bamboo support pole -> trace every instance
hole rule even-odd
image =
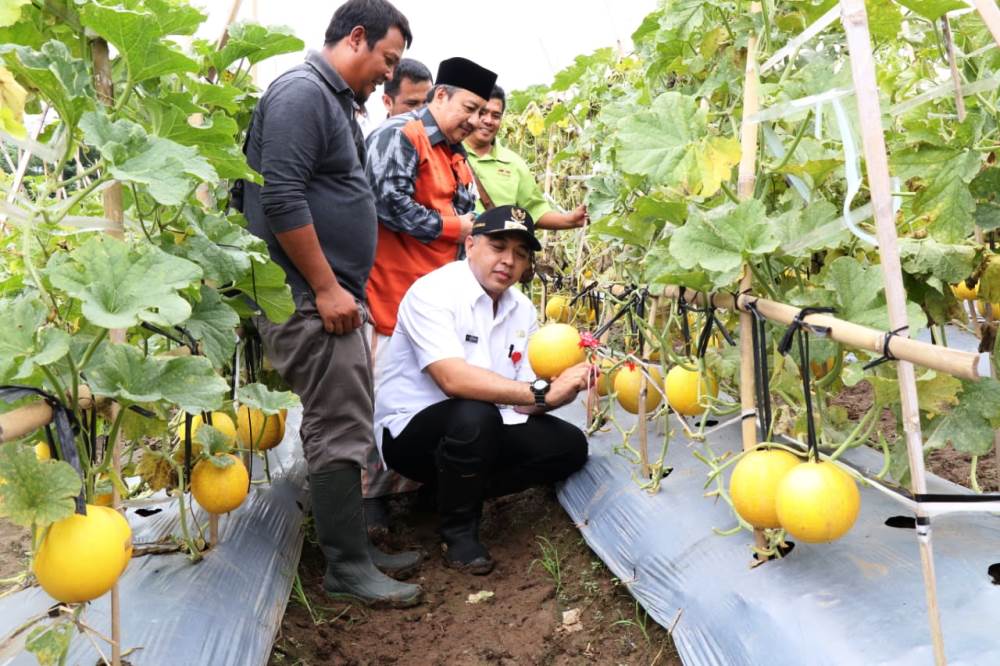
[[[0,415],[0,443],[4,443],[18,439],[51,423],[54,417],[53,408],[46,402],[41,400]],[[96,405],[100,407],[107,403],[107,398],[98,398],[96,402],[88,386],[82,384],[78,390],[78,405],[81,410],[88,410]]]
[[[949,18],[945,14],[941,19],[942,32],[945,43],[949,64],[952,79],[955,90],[955,99],[958,121],[963,122],[966,117],[966,110],[960,75],[957,64],[957,59]]]
[[[546,198],[551,197],[551,192],[553,180],[553,175],[551,170],[554,153],[554,142],[552,136],[552,129],[548,134],[548,146],[545,167],[545,175],[543,191]],[[541,308],[544,314],[548,299],[548,293],[547,282],[543,282],[542,287]],[[549,236],[547,229],[542,231],[542,242],[543,248],[547,248]]]
[[[874,212],[890,325],[894,329],[908,327],[906,299],[900,262],[888,162],[881,121],[882,117],[866,9],[863,0],[841,0],[842,20],[846,33],[858,110],[868,180]],[[896,363],[901,397],[901,410],[912,482],[911,489],[914,494],[926,494],[926,479],[923,455],[923,446],[914,365],[908,361],[902,360]],[[936,665],[947,664],[938,605],[930,519],[924,511],[918,508],[916,530],[921,557],[929,624]],[[996,13],[996,5],[990,0],[991,9]]]
[[[650,380],[643,374],[640,386],[638,401],[638,410],[637,421],[639,425],[640,444],[639,448],[642,478],[649,480],[651,472],[649,463],[648,430],[645,423],[647,415],[646,400],[650,388],[649,386]],[[647,322],[651,330],[655,327],[657,301],[654,299],[647,316]],[[639,352],[639,357],[644,366],[646,362],[646,336],[642,336]]]
[[[997,6],[995,0],[973,0],[973,4],[984,22],[987,26],[995,41],[1000,45],[1000,10]]]
[[[50,423],[53,418],[53,411],[51,406],[44,401],[39,401],[0,415],[0,443],[12,441],[24,436]]]
[[[983,322],[979,329],[981,341],[985,332],[993,329],[996,315],[998,314],[994,309],[992,304],[984,301],[982,308]],[[1000,429],[994,432],[994,459],[997,470],[1000,470]],[[975,230],[975,241],[981,246],[985,246],[986,242],[985,234],[978,225]],[[994,378],[996,375],[994,362],[994,354],[990,350],[990,373]]]
[[[897,335],[890,338],[889,351],[897,359],[945,373],[962,379],[977,380],[983,376],[978,373],[979,354],[942,347],[910,338]],[[827,314],[810,314],[803,319],[809,324],[830,328],[829,338],[850,347],[881,354],[887,332],[874,329],[842,320]],[[799,312],[799,308],[752,295],[740,295],[738,299],[727,293],[718,293],[711,296],[712,303],[718,308],[733,309],[745,313],[747,302],[754,302],[759,312],[770,321],[786,325],[790,324]],[[689,302],[704,303],[704,298],[700,293],[685,288],[684,295]],[[669,286],[664,289],[664,297],[675,299],[680,295],[682,287]]]
[[[216,50],[220,50],[224,48],[229,39],[229,28],[236,20],[242,4],[242,0],[233,0],[223,32],[217,42]]]
[[[233,0],[223,31],[216,43],[216,50],[219,51],[225,47],[229,39],[229,27],[235,22],[242,4],[242,0]],[[209,82],[214,83],[219,73],[213,67],[208,70],[206,77]]]
[[[756,181],[759,125],[750,119],[758,112],[760,106],[758,65],[757,60],[758,36],[752,33],[748,38],[745,70],[743,115],[741,123],[741,157],[738,170],[738,196],[742,201],[753,198]],[[752,314],[747,311],[739,311],[740,344],[740,377],[739,386],[742,418],[741,423],[742,447],[744,451],[753,449],[757,445],[755,391],[755,370],[753,358],[753,337],[752,328],[755,324]],[[740,282],[740,293],[749,293],[752,288],[752,276],[749,266],[745,264]],[[767,544],[763,531],[755,528],[753,532],[755,545],[761,549]],[[751,6],[751,14],[760,13],[760,5],[754,2]]]
[[[114,96],[111,59],[107,42],[99,38],[91,42],[95,76],[95,87],[99,100],[107,107],[114,108]],[[124,236],[124,216],[122,186],[120,182],[115,181],[102,192],[104,216],[116,225],[108,234],[121,240]],[[111,636],[112,666],[121,666],[122,661],[121,638],[121,614],[120,589],[117,581],[111,590]],[[120,460],[123,432],[119,431],[114,441],[110,442],[112,470],[116,478],[121,478],[121,462]],[[109,334],[111,344],[121,344],[126,342],[126,332],[121,329],[112,329]],[[116,510],[121,511],[121,499],[118,484],[114,483],[112,487],[112,507]],[[112,419],[117,419],[121,409],[119,403],[112,403]]]

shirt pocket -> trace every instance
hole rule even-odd
[[[530,365],[527,356],[527,338],[515,338],[507,343],[505,351],[505,357],[502,361],[501,366],[498,370],[498,373],[510,379],[514,379],[525,370],[530,370]]]

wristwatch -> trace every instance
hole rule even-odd
[[[550,389],[551,384],[548,380],[542,379],[537,379],[530,383],[530,387],[533,393],[535,405],[542,408],[546,407],[546,395]]]

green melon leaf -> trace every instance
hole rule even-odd
[[[709,197],[718,191],[722,181],[727,180],[740,157],[740,144],[733,139],[712,135],[709,130],[706,110],[699,107],[696,99],[676,92],[667,92],[656,98],[648,109],[637,110],[619,123],[617,137],[620,144],[618,155],[621,168],[629,173],[647,176],[655,183],[667,185],[695,195]]]
[[[253,262],[253,269],[246,274],[233,286],[256,302],[263,310],[268,319],[276,323],[281,323],[287,320],[296,309],[291,296],[291,291],[286,282],[284,271],[276,264],[269,260],[265,263]],[[244,300],[236,296],[228,302],[242,317],[249,317],[256,314]]]
[[[66,45],[60,41],[50,40],[42,45],[39,51],[26,46],[11,44],[0,45],[0,52],[9,69],[30,89],[36,90],[58,111],[59,117],[71,126],[76,126],[86,110],[94,107],[94,93],[89,70],[84,61],[73,57]]]
[[[199,182],[216,183],[219,179],[217,173],[196,147],[183,145],[161,137],[147,135],[142,126],[124,119],[113,122],[103,113],[89,112],[81,120],[81,127],[84,131],[85,141],[99,149],[102,156],[112,164],[111,172],[118,180],[137,183],[146,186],[151,196],[164,205],[177,205],[183,203]]]
[[[191,34],[204,18],[200,12],[188,6],[153,0],[147,0],[146,5],[156,10],[131,9],[120,6],[107,6],[92,2],[81,7],[81,21],[85,26],[105,39],[117,49],[124,61],[131,81],[136,83],[174,73],[198,71],[198,64],[175,48],[165,37],[172,34]]]
[[[212,411],[221,408],[224,396],[228,388],[226,382],[216,374],[209,360],[204,357],[186,357],[163,359],[147,357],[138,349],[129,345],[108,345],[88,375],[91,387],[96,395],[108,396],[129,404],[152,402],[164,400],[188,412]]]
[[[294,36],[290,28],[284,27],[267,27],[252,23],[241,22],[231,25],[228,32],[229,36],[226,45],[212,57],[212,65],[221,72],[235,62],[246,58],[251,65],[276,55],[301,51],[305,46],[303,41]]]
[[[994,442],[994,431],[1000,423],[1000,382],[991,378],[985,378],[975,382],[962,380],[963,390],[954,409],[932,420],[926,432],[925,450],[940,448],[949,443],[958,451],[980,456],[985,455],[992,450]]]
[[[223,368],[231,361],[236,345],[236,336],[235,329],[239,324],[239,317],[231,307],[225,303],[215,289],[202,285],[200,289],[200,300],[192,306],[192,314],[182,326],[199,342],[203,352],[212,362],[216,368]]]
[[[40,666],[58,666],[64,663],[65,656],[68,652],[76,627],[70,620],[62,620],[53,624],[36,626],[29,633],[25,642],[25,649],[34,655]]]
[[[289,409],[297,407],[301,404],[298,396],[289,391],[274,391],[259,383],[254,383],[241,386],[237,392],[239,402],[250,407],[259,409],[267,415],[277,414],[282,409]]]
[[[51,257],[45,272],[54,287],[81,301],[83,315],[93,324],[106,328],[128,328],[144,321],[163,326],[171,326],[185,321],[191,315],[191,305],[177,292],[190,286],[202,277],[200,267],[186,260],[172,256],[151,245],[143,244],[137,249],[130,248],[125,242],[108,237],[93,237],[71,253],[61,252]]]
[[[762,203],[752,199],[736,205],[725,205],[705,213],[700,211],[691,216],[685,225],[675,231],[670,242],[670,251],[680,266],[687,269],[700,268],[718,274],[713,280],[716,287],[726,286],[738,278],[744,261],[776,250],[780,242],[773,225],[767,217]]]
[[[0,515],[23,527],[44,527],[73,513],[75,508],[74,499],[80,492],[81,480],[75,470],[66,462],[54,460],[39,461],[32,447],[16,443],[0,444],[0,478],[5,480],[0,486]]]

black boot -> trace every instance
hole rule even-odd
[[[388,535],[389,531],[389,519],[386,499],[382,497],[363,498],[364,515],[367,527],[368,534],[371,539],[381,539]]]
[[[397,553],[388,553],[383,551],[370,541],[368,547],[371,560],[376,567],[386,574],[401,580],[409,578],[417,569],[423,560],[424,555],[423,551],[405,551]]]
[[[363,498],[364,514],[369,541],[369,550],[373,563],[383,572],[397,579],[405,579],[412,575],[423,560],[424,555],[423,551],[407,551],[392,554],[382,551],[377,544],[379,540],[387,536],[389,531],[389,522],[387,506],[387,499],[383,497]]]
[[[479,530],[485,487],[485,480],[480,472],[481,464],[477,458],[468,458],[463,446],[464,442],[457,442],[444,437],[436,455],[438,470],[438,508],[440,515],[440,532],[443,540],[444,560],[447,566],[476,575],[485,575],[491,572],[495,564],[487,549],[479,542]]]
[[[324,590],[331,595],[352,597],[370,605],[387,605],[395,607],[408,607],[418,604],[423,596],[420,586],[398,582],[382,574],[373,564],[363,516],[359,468],[351,466],[340,469],[328,469],[309,476],[315,524],[320,547],[326,560],[326,571],[323,583]]]

